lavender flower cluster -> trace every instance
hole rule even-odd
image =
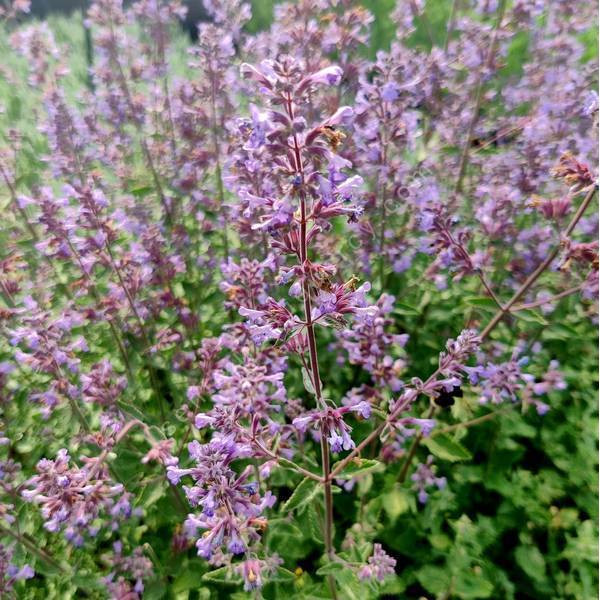
[[[597,320],[598,268],[597,218],[586,212],[594,200],[598,103],[592,62],[586,61],[579,35],[594,18],[593,4],[469,1],[469,10],[454,11],[441,37],[415,44],[414,30],[428,20],[423,2],[399,3],[392,15],[396,32],[389,48],[365,59],[374,17],[353,0],[303,0],[277,4],[270,29],[249,35],[250,5],[242,0],[203,1],[208,16],[183,68],[176,27],[187,11],[177,0],[93,0],[84,22],[94,44],[88,84],[72,95],[68,55],[46,24],[17,24],[27,2],[0,9],[18,65],[36,105],[36,131],[21,131],[9,123],[0,142],[0,187],[9,204],[0,233],[0,452],[0,596],[35,577],[29,563],[13,564],[15,546],[46,564],[59,531],[75,552],[111,547],[97,567],[100,587],[112,598],[142,598],[146,583],[162,575],[148,531],[157,522],[144,491],[154,484],[177,513],[167,532],[175,555],[194,545],[202,568],[257,593],[270,582],[301,579],[270,540],[270,527],[315,512],[325,563],[333,566],[318,584],[335,599],[340,564],[368,598],[395,574],[396,560],[367,527],[348,531],[353,546],[368,544],[369,552],[351,560],[339,543],[344,533],[336,522],[337,494],[352,495],[376,469],[397,470],[399,482],[423,504],[452,484],[451,474],[427,451],[415,466],[421,443],[444,434],[438,426],[462,418],[456,407],[489,412],[498,404],[518,404],[529,419],[545,415],[567,387],[566,378],[534,332],[565,301],[585,320]],[[470,295],[456,327],[440,328],[438,340],[424,340],[427,306],[442,297],[457,302]],[[51,544],[39,548],[13,524],[21,511],[41,520]],[[530,33],[527,62],[513,75],[503,71],[519,32]],[[33,146],[39,177],[25,173]],[[438,363],[431,369],[414,359],[425,352]],[[404,299],[417,290],[422,306],[408,306]],[[522,315],[531,330],[513,327]],[[16,82],[18,68],[1,67]]]

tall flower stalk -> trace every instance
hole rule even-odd
[[[268,113],[266,142],[273,152],[280,153],[279,172],[290,181],[286,197],[279,201],[263,199],[275,209],[254,227],[267,229],[274,239],[274,247],[296,257],[296,264],[282,269],[280,280],[293,283],[289,294],[302,296],[303,319],[296,318],[282,305],[273,301],[273,307],[263,312],[247,310],[240,311],[256,323],[263,322],[281,325],[283,329],[272,328],[267,337],[284,336],[289,347],[292,343],[307,368],[311,391],[318,407],[311,419],[319,427],[325,506],[324,541],[330,561],[334,554],[333,531],[333,502],[331,485],[330,446],[335,452],[352,444],[339,409],[333,408],[323,396],[323,386],[320,375],[315,325],[325,323],[327,319],[344,323],[344,315],[366,310],[363,294],[369,286],[355,292],[353,281],[343,284],[331,283],[336,271],[335,266],[313,262],[309,254],[310,242],[320,235],[332,218],[344,215],[354,220],[361,210],[356,202],[362,179],[346,175],[342,169],[350,167],[350,163],[339,157],[336,152],[345,135],[337,128],[352,118],[352,108],[342,106],[331,117],[311,127],[307,124],[300,110],[308,95],[321,86],[331,86],[340,84],[342,72],[339,67],[328,67],[315,73],[302,73],[302,65],[289,56],[274,62],[264,62],[260,70],[247,64],[242,66],[242,73],[260,84],[262,91],[267,93],[273,106],[283,106],[283,112],[273,110]],[[308,365],[302,358],[308,352]],[[331,581],[332,592],[335,596],[335,587]]]
[[[322,387],[319,369],[319,361],[312,312],[311,289],[309,279],[305,276],[302,280],[302,292],[304,308],[304,316],[309,350],[311,380],[317,402],[323,410],[327,408],[322,396]],[[306,185],[302,155],[303,151],[297,134],[293,133],[292,137],[294,154],[293,175],[295,181],[299,180],[297,195],[299,200],[300,212],[299,222],[300,228],[300,260],[299,265],[304,271],[308,266],[308,253],[307,230],[308,222],[306,193],[304,189]],[[329,448],[326,441],[327,432],[323,423],[321,429],[321,458],[324,484],[325,506],[325,541],[326,551],[331,559],[333,551],[333,501],[331,489]],[[295,121],[295,111],[294,100],[291,92],[287,92],[285,107],[286,113],[291,123]]]

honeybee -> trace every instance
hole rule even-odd
[[[342,143],[346,136],[343,132],[339,131],[333,126],[326,125],[321,128],[321,131],[325,137],[329,146],[333,151],[337,151],[338,148]]]
[[[326,275],[321,275],[323,276],[319,277],[318,285],[320,289],[327,292],[331,292],[333,288],[331,279],[330,277]]]

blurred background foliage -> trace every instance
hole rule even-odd
[[[395,34],[395,26],[389,15],[396,5],[397,0],[360,0],[360,4],[370,11],[374,18],[371,28],[370,47],[364,50],[368,56],[373,58],[379,49],[388,49]],[[421,18],[416,24],[416,30],[412,37],[412,41],[415,45],[430,46],[429,33],[435,41],[444,39],[452,2],[448,0],[427,0],[425,10],[425,18]],[[89,4],[89,0],[32,0],[30,18],[42,19],[59,15],[70,15],[76,12],[84,11]],[[246,26],[246,30],[251,33],[267,29],[272,22],[274,6],[284,0],[251,0],[252,8],[252,18]],[[598,28],[591,24],[590,28],[581,35],[587,49],[582,61],[598,56],[599,47]],[[527,51],[527,37],[518,38],[506,68],[507,72],[517,72]],[[207,18],[200,0],[184,0],[188,10],[185,26],[190,31],[197,22]],[[77,16],[73,16],[73,20],[69,22],[71,27],[76,24]],[[410,11],[409,1],[406,0],[406,10]],[[125,5],[130,4],[132,0],[125,0]]]

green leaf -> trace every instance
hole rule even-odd
[[[471,571],[466,572],[461,572],[454,581],[453,589],[456,595],[462,598],[470,599],[471,598],[489,598],[492,594],[494,590],[494,585],[489,581],[480,575],[475,574]]]
[[[577,330],[563,323],[553,322],[548,328],[543,331],[542,336],[542,340],[559,340],[563,341],[568,340],[575,339],[579,336]]]
[[[533,580],[539,582],[544,582],[546,567],[544,557],[537,547],[533,546],[519,546],[515,552],[515,559],[520,568]]]
[[[306,545],[304,541],[307,536],[304,525],[300,528],[294,523],[280,519],[276,519],[269,525],[268,546],[271,551],[276,552],[286,560],[289,564],[293,564],[303,555]],[[306,520],[306,512],[302,517]]]
[[[372,555],[373,547],[371,543],[367,542],[363,542],[361,543],[355,543],[350,549],[348,553],[351,561],[359,563],[363,563],[367,562],[368,557]]]
[[[402,595],[406,589],[406,583],[399,578],[401,577],[388,577],[384,582],[380,584],[379,591],[380,597],[392,597],[399,598],[406,597]]]
[[[335,572],[334,576],[342,592],[342,598],[349,600],[364,600],[365,596],[364,590],[355,574],[347,568]]]
[[[160,480],[147,484],[149,485],[144,486],[141,492],[136,499],[136,506],[140,506],[146,508],[148,508],[162,497],[167,489],[164,480]]]
[[[93,573],[86,569],[78,572],[74,572],[70,577],[72,583],[80,589],[86,590],[95,589],[103,589],[103,586],[100,581],[97,575]],[[39,567],[36,567],[36,571],[39,571]]]
[[[165,597],[166,591],[164,584],[158,579],[154,579],[153,581],[147,582],[144,583],[144,600],[160,600]]]
[[[441,533],[439,534],[433,534],[429,536],[429,541],[432,547],[440,551],[444,552],[448,550],[452,544],[451,540],[446,534]]]
[[[302,377],[304,386],[307,391],[312,395],[316,395],[316,392],[314,387],[313,384],[311,376],[304,366],[302,369]]]
[[[395,302],[393,312],[400,315],[417,316],[420,314],[420,310],[417,308],[407,304],[398,302]]]
[[[202,587],[202,581],[203,577],[198,568],[189,567],[178,575],[172,585],[172,593],[179,593],[188,590],[197,589]]]
[[[230,567],[226,566],[214,570],[207,573],[203,575],[202,579],[205,581],[210,581],[224,583],[239,584],[241,581],[241,577],[232,573]]]
[[[427,565],[417,571],[416,576],[419,582],[430,594],[439,595],[447,591],[450,584],[450,576],[446,569],[437,566]]]
[[[128,481],[135,479],[142,473],[140,460],[142,456],[138,453],[122,447],[117,454],[113,464],[122,478]]]
[[[278,466],[281,468],[285,469],[289,469],[295,472],[297,472],[297,467],[295,463],[294,462],[284,458],[285,457],[279,457],[278,460]]]
[[[336,478],[343,479],[350,479],[370,473],[384,470],[384,465],[380,461],[369,459],[356,459],[348,463],[341,472],[336,475]],[[335,463],[332,468],[333,471],[339,463]]]
[[[149,428],[151,434],[154,439],[158,441],[167,439],[164,432],[161,428],[154,425]]]
[[[494,299],[487,297],[467,297],[464,301],[469,305],[487,312],[495,312],[499,308],[497,304]]]
[[[402,514],[410,510],[410,501],[407,492],[398,486],[396,486],[389,492],[383,495],[382,500],[383,508],[393,522]]]
[[[51,576],[59,576],[64,575],[65,571],[69,571],[65,567],[64,571],[57,565],[41,560],[37,560],[35,565],[35,569],[36,573],[40,573],[44,575]],[[90,574],[89,578],[90,580],[94,578],[94,576]],[[64,568],[64,563],[60,565]],[[73,574],[68,574],[69,578]],[[89,586],[89,581],[85,584]],[[86,576],[86,581],[88,579]]]
[[[561,555],[573,561],[581,563],[583,560],[592,562],[597,565],[598,561],[598,549],[596,528],[592,520],[588,519],[580,523],[576,531],[576,536],[567,536],[567,544]]]
[[[524,309],[510,313],[522,321],[529,323],[535,323],[546,326],[550,323],[537,311],[532,309]]]
[[[283,506],[283,510],[286,512],[303,509],[308,504],[314,500],[321,491],[320,487],[315,480],[305,477],[295,489],[290,497]]]
[[[147,195],[153,192],[154,188],[151,186],[141,186],[130,190],[130,193],[137,198],[142,198]]]
[[[305,517],[311,537],[315,542],[319,544],[323,544],[324,542],[322,527],[319,521],[316,510],[314,504],[310,504],[305,512]]]
[[[280,566],[278,566],[275,574],[268,579],[271,581],[287,582],[292,581],[296,579],[296,575],[291,571]]]
[[[424,438],[423,442],[426,446],[436,457],[453,462],[464,460],[469,460],[473,457],[466,448],[446,434],[440,434],[428,438]]]
[[[149,416],[140,410],[132,404],[121,400],[117,400],[117,404],[120,409],[128,416],[139,420],[148,424],[151,420]]]
[[[370,489],[372,488],[373,482],[373,477],[371,473],[367,473],[365,476],[360,478],[357,483],[357,493],[359,497],[361,497],[369,493]]]
[[[324,575],[335,574],[348,568],[344,564],[340,562],[336,562],[332,561],[327,563],[321,567],[317,571],[317,575],[324,576]]]

